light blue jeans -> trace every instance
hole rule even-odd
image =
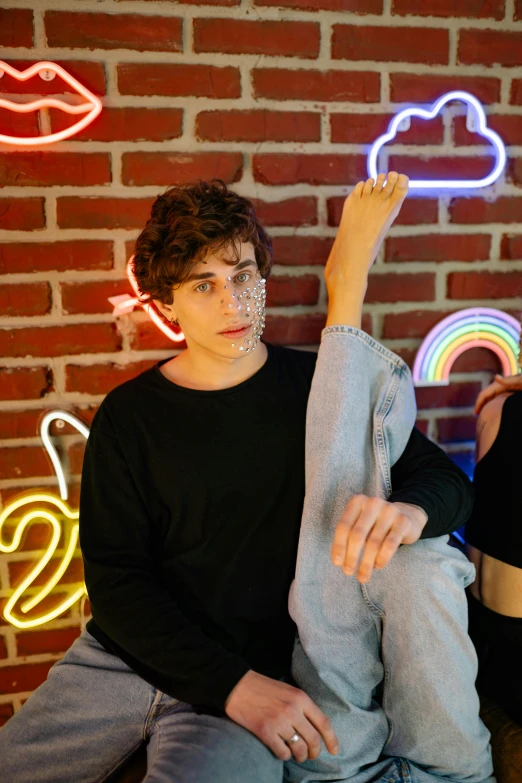
[[[355,783],[421,783],[492,780],[487,732],[478,719],[478,702],[474,688],[477,661],[466,633],[466,610],[463,588],[473,578],[473,567],[442,538],[402,547],[389,565],[365,589],[333,567],[329,561],[332,531],[348,499],[356,492],[385,496],[390,490],[390,467],[402,453],[416,416],[410,377],[402,361],[363,333],[349,327],[331,327],[324,330],[308,408],[306,465],[307,486],[297,571],[289,605],[302,634],[294,655],[294,677],[332,719],[342,750],[337,758],[324,752],[316,762],[282,764],[256,737],[226,718],[197,715],[191,707],[153,688],[84,631],[21,709],[0,731],[0,783],[101,783],[144,741],[149,740],[147,783],[281,783],[285,781],[351,780]]]
[[[330,558],[334,530],[348,501],[357,493],[386,498],[391,491],[390,468],[402,454],[414,424],[416,409],[411,374],[403,361],[363,332],[347,325],[324,328],[307,411],[306,452],[306,490],[295,579],[290,592],[289,609],[300,631],[293,658],[293,677],[331,719],[341,747],[335,758],[323,750],[318,760],[286,765],[291,783],[349,780],[353,783],[400,781],[416,783],[493,781],[489,733],[479,718],[479,700],[474,686],[478,662],[467,632],[467,606],[464,589],[474,579],[474,567],[461,552],[448,545],[447,535],[401,546],[385,569],[375,572],[369,584],[363,586],[334,566]]]

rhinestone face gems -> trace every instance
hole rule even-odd
[[[244,308],[246,318],[251,318],[251,329],[247,334],[250,336],[244,338],[243,344],[238,347],[239,352],[249,353],[255,350],[265,326],[266,294],[266,281],[257,269],[253,287],[248,287],[243,291],[235,295],[238,302],[238,310],[240,311]],[[232,343],[232,347],[236,347],[236,343]]]

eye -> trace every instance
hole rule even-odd
[[[236,276],[236,280],[238,280],[238,282],[246,282],[246,280],[250,277],[249,273],[243,272]],[[239,279],[240,277],[244,277],[247,278],[244,280],[240,281]]]
[[[205,293],[206,291],[207,290],[201,291],[200,290],[202,286],[208,286],[211,284],[207,283],[203,283],[199,285],[198,285],[195,290],[198,291],[202,292],[200,293]]]

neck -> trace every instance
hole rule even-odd
[[[268,353],[265,343],[259,341],[255,350],[250,354],[239,359],[233,359],[218,355],[196,345],[191,345],[183,352],[160,368],[164,375],[180,385],[199,390],[218,390],[232,387],[246,380],[256,373],[265,363]]]

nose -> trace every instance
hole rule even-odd
[[[229,278],[224,286],[223,285],[222,297],[220,301],[221,307],[226,313],[234,313],[237,311],[242,311],[243,307],[238,295],[238,293],[235,289],[233,284]]]

